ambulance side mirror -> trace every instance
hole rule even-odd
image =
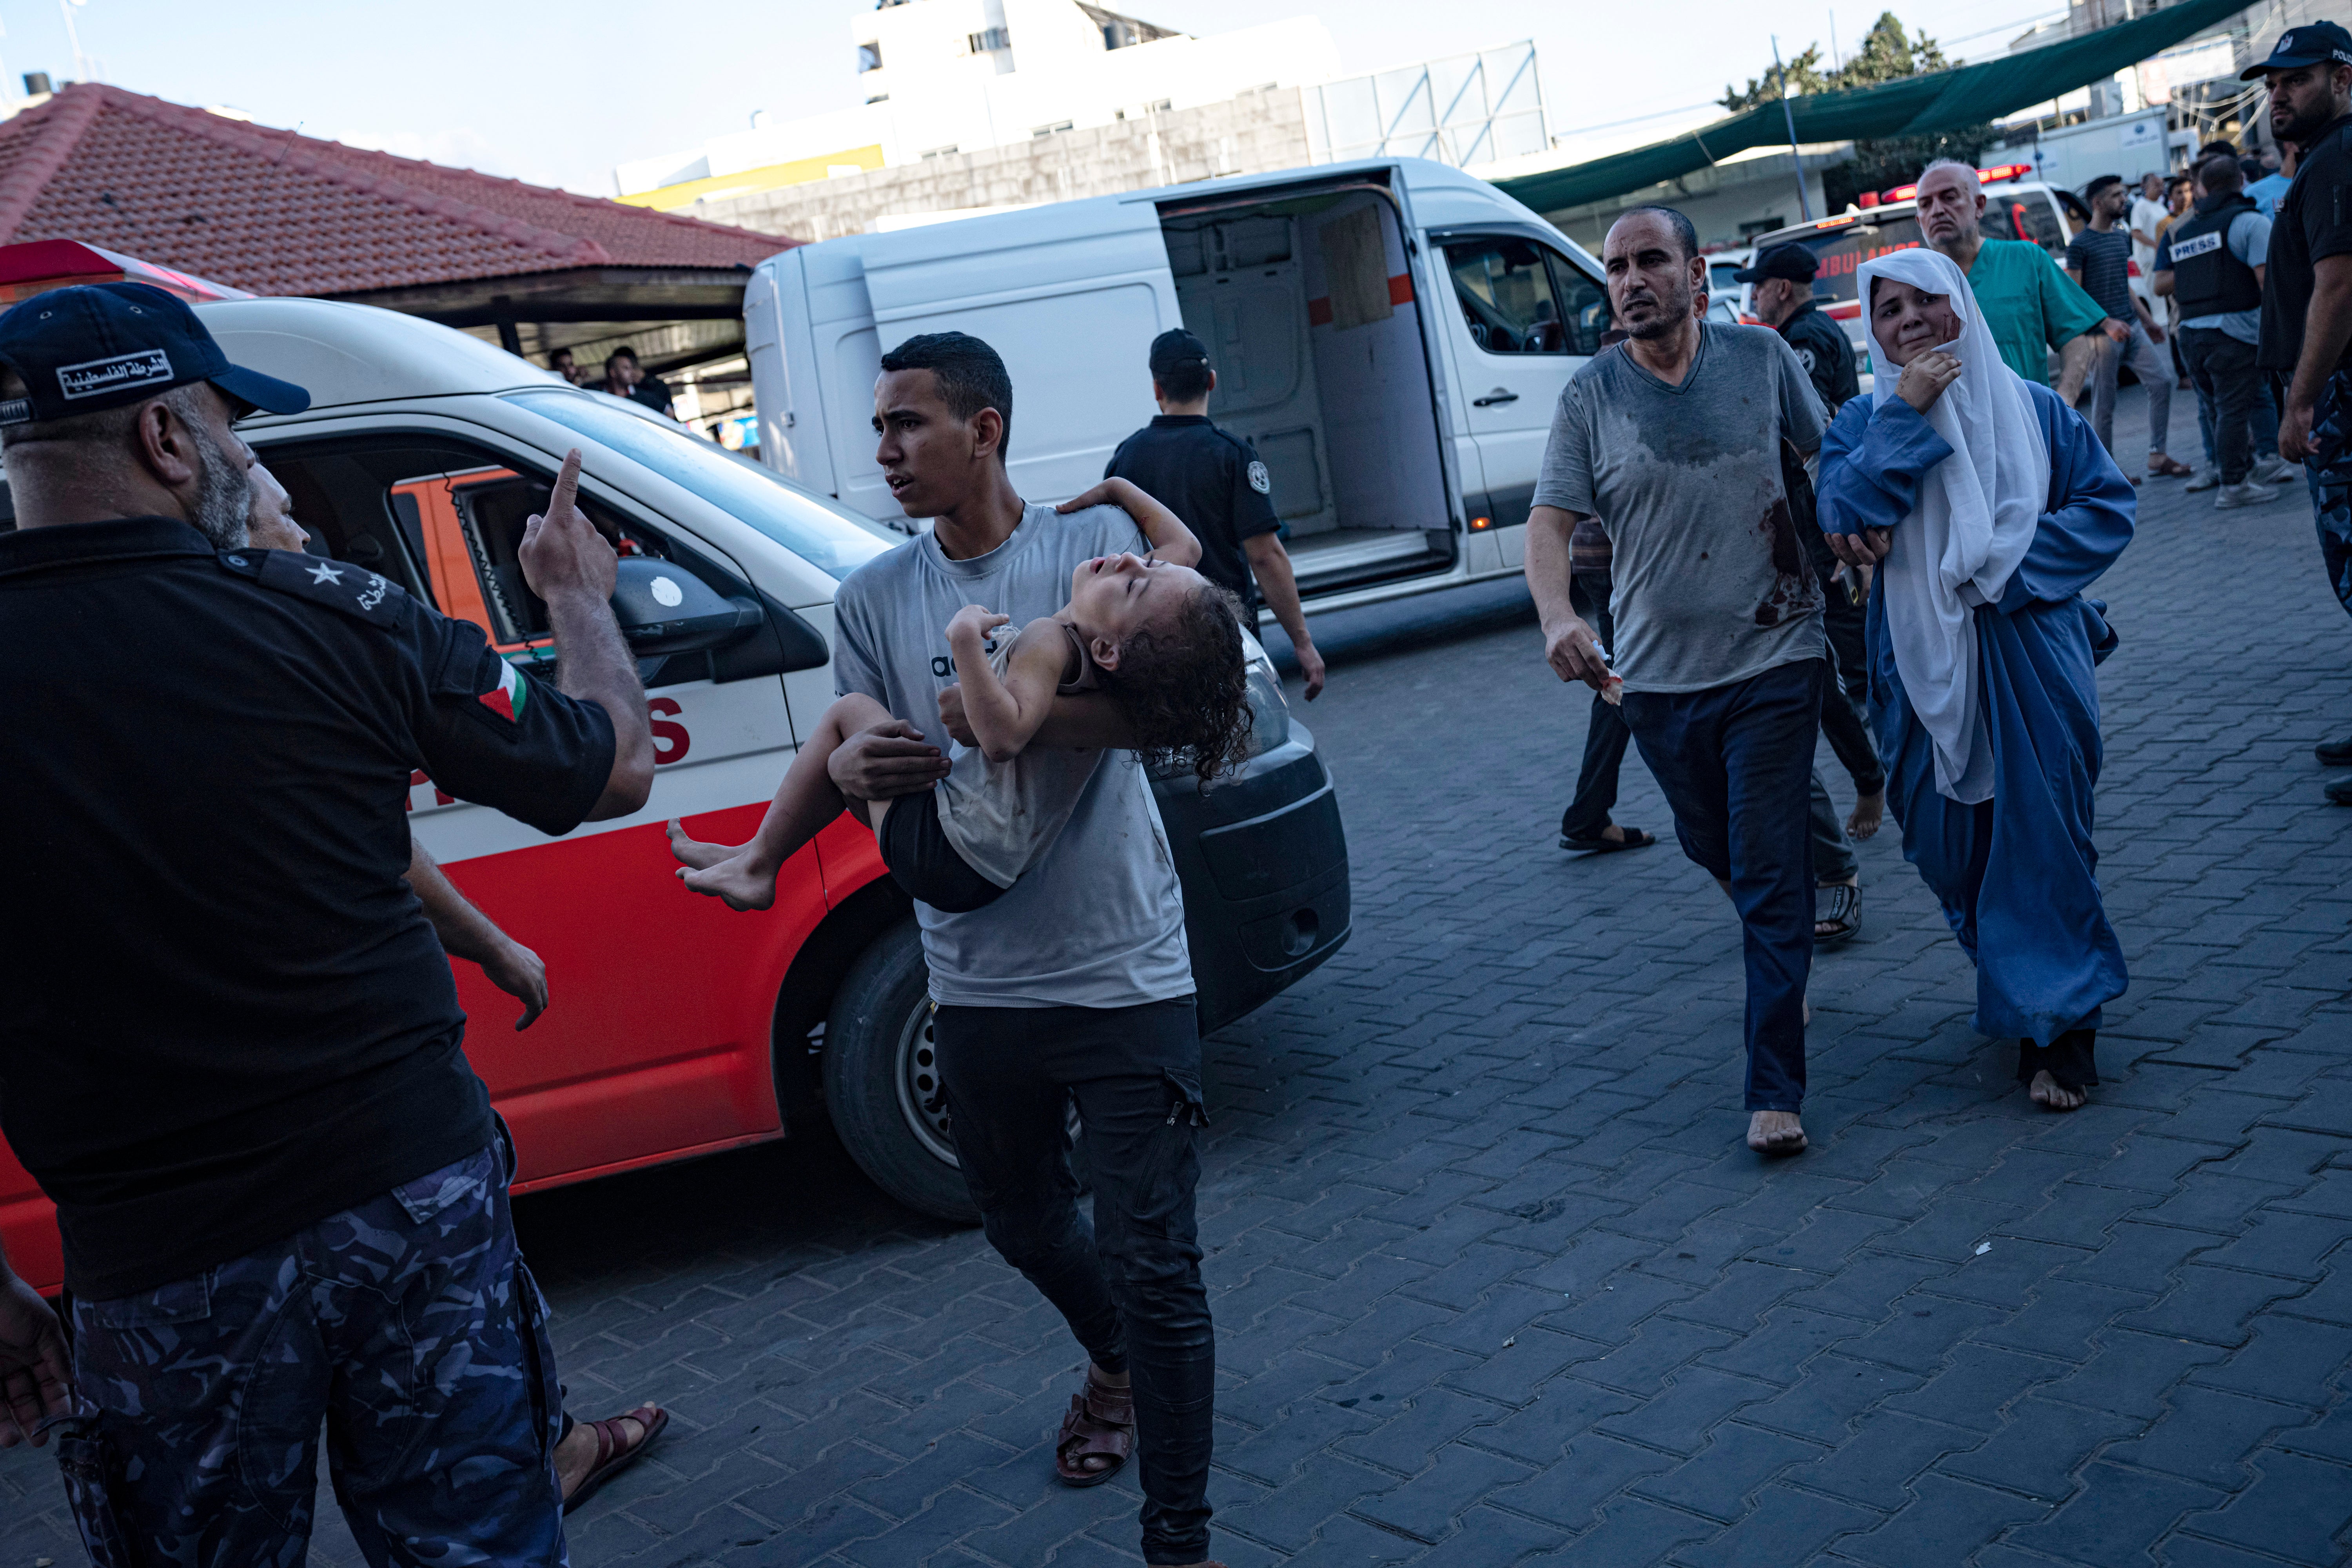
[[[748,637],[763,624],[764,616],[757,601],[746,597],[722,596],[699,578],[671,563],[656,560],[627,558],[618,562],[617,582],[610,603],[625,639],[638,656],[668,655],[717,648]]]

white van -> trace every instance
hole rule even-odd
[[[1597,347],[1610,318],[1600,264],[1533,212],[1488,184],[1432,161],[1397,159],[1336,164],[1077,201],[890,233],[842,237],[782,252],[756,268],[744,305],[763,462],[871,518],[905,525],[873,462],[872,392],[884,349],[917,333],[958,329],[986,340],[1004,357],[1015,391],[1008,454],[1015,487],[1034,501],[1064,499],[1097,480],[1119,442],[1154,416],[1147,349],[1160,331],[1184,325],[1208,343],[1220,380],[1209,415],[1257,447],[1308,607],[1341,608],[1517,571],[1533,488],[1558,394]]]

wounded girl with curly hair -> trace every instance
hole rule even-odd
[[[1173,515],[1125,480],[1113,479],[1061,506],[1065,512],[1108,501],[1134,513],[1155,545],[1155,556],[1098,556],[1077,566],[1065,608],[992,642],[1009,616],[967,604],[946,627],[967,721],[979,745],[955,749],[947,776],[930,794],[867,801],[845,796],[829,773],[830,756],[848,737],[880,727],[907,731],[881,704],[858,692],[836,699],[792,763],[753,840],[737,847],[691,840],[674,819],[668,831],[686,886],[743,910],[771,906],[777,875],[787,859],[845,809],[874,827],[887,868],[910,897],[950,914],[978,909],[996,899],[1052,847],[1099,761],[1101,753],[1031,745],[1056,697],[1098,689],[1108,696],[1127,728],[1127,743],[1150,767],[1188,766],[1205,785],[1247,758],[1251,724],[1239,601],[1189,566],[1156,559],[1158,549],[1192,537]]]

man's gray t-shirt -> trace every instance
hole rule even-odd
[[[1122,1007],[1188,995],[1195,990],[1184,931],[1182,894],[1150,782],[1132,752],[1106,752],[1055,842],[1003,895],[977,910],[952,915],[917,904],[934,1000],[946,1005]],[[871,696],[947,752],[952,744],[940,728],[936,699],[955,679],[945,628],[958,610],[972,603],[1009,616],[1015,628],[1063,608],[1076,567],[1094,556],[1149,548],[1128,513],[1108,505],[1066,515],[1032,504],[1005,544],[980,558],[950,561],[929,532],[853,572],[835,595],[835,689]]]
[[[1639,365],[1624,344],[1596,356],[1570,380],[1557,407],[1533,503],[1596,517],[1611,539],[1615,634],[1611,666],[1632,692],[1680,693],[1719,688],[1787,663],[1826,657],[1820,612],[1822,602],[1783,483],[1782,439],[1805,455],[1818,447],[1826,425],[1808,374],[1780,335],[1766,328],[1702,322],[1699,350],[1681,385],[1670,387]]]

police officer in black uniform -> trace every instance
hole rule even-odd
[[[1842,691],[1827,694],[1822,730],[1856,785],[1857,807],[1842,832],[1817,769],[1812,783],[1812,833],[1822,885],[1816,942],[1829,944],[1849,939],[1859,930],[1858,869],[1847,834],[1867,838],[1883,817],[1885,778],[1862,709],[1868,697],[1864,620],[1861,597],[1835,579],[1840,567],[1817,528],[1800,528],[1824,588],[1823,624],[1836,663]],[[1733,278],[1752,284],[1749,312],[1782,335],[1806,370],[1829,417],[1859,392],[1856,359],[1845,331],[1819,310],[1812,289],[1819,258],[1803,244],[1788,243],[1767,247]]]
[[[2267,389],[2257,363],[2253,331],[2264,293],[2257,258],[2264,257],[2272,225],[2243,190],[2244,177],[2237,159],[2224,156],[2209,159],[2199,170],[2200,190],[2191,214],[2171,226],[2159,243],[2150,285],[2156,295],[2175,299],[2180,312],[2179,344],[2183,361],[2200,395],[2213,411],[2216,459],[2221,482],[2215,506],[2226,509],[2273,500],[2277,491],[2247,482],[2253,468],[2252,419]]]
[[[542,1305],[517,1251],[507,1201],[509,1168],[484,1088],[460,1051],[465,1021],[439,942],[406,883],[410,773],[553,834],[644,805],[654,755],[635,668],[608,607],[615,557],[575,508],[576,453],[521,546],[524,576],[547,605],[562,651],[561,690],[508,666],[469,624],[447,620],[360,565],[249,544],[251,451],[231,426],[246,412],[300,413],[304,390],[232,364],[185,303],[142,284],[55,289],[0,315],[0,439],[18,526],[0,538],[0,666],[10,671],[10,722],[0,730],[0,839],[15,918],[0,947],[0,1127],[57,1209],[74,1325],[70,1387],[55,1317],[0,1264],[0,1429],[53,1428],[70,1502],[93,1563],[297,1562],[310,1531],[317,1437],[324,1423],[344,1512],[372,1560],[442,1554],[508,1563],[561,1561],[561,1506],[550,1458],[559,1405]]]
[[[1202,543],[1201,574],[1237,595],[1253,611],[1263,598],[1290,639],[1304,678],[1306,699],[1314,700],[1325,685],[1325,668],[1305,623],[1290,561],[1279,537],[1266,468],[1250,443],[1215,426],[1205,412],[1217,379],[1202,342],[1181,327],[1160,334],[1150,345],[1149,363],[1160,415],[1120,445],[1103,476],[1125,478],[1176,512]]]
[[[2269,58],[2241,74],[2265,81],[2273,132],[2299,149],[2298,172],[2276,207],[2266,267],[2258,357],[2260,368],[2284,380],[2279,445],[2282,459],[2305,465],[2325,568],[2340,605],[2352,613],[2352,33],[2334,22],[2311,22],[2284,31]],[[2352,764],[2352,738],[2321,742],[2318,759],[2328,765]],[[2352,806],[2352,778],[2339,778],[2326,788],[2331,802]]]
[[[1832,418],[1844,402],[1858,394],[1858,374],[1853,347],[1843,329],[1819,310],[1811,288],[1820,262],[1810,247],[1793,242],[1766,247],[1749,266],[1732,274],[1737,281],[1752,284],[1749,310],[1760,322],[1780,331],[1808,372],[1829,416]]]

